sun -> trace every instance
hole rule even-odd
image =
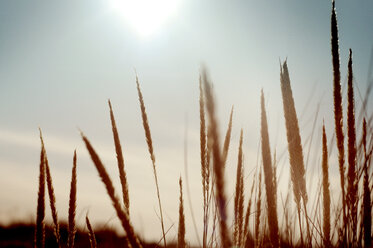
[[[152,34],[158,30],[171,16],[175,15],[179,5],[180,0],[112,0],[112,6],[138,33],[143,36],[147,36]]]

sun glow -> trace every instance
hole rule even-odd
[[[161,27],[164,22],[176,13],[180,0],[112,0],[113,8],[122,15],[129,24],[141,35],[145,36],[149,35],[153,33]]]

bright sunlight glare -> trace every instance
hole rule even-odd
[[[147,36],[151,34],[158,30],[167,19],[176,13],[180,0],[112,0],[113,7],[139,34],[143,36]]]

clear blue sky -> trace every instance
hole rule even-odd
[[[306,1],[293,0],[265,1],[181,0],[176,13],[167,20],[152,35],[142,36],[106,1],[14,1],[0,1],[0,164],[1,170],[0,223],[31,216],[35,213],[39,151],[38,126],[42,128],[56,186],[57,203],[61,217],[66,217],[68,190],[73,150],[78,148],[78,215],[80,223],[88,208],[93,220],[117,225],[113,210],[79,137],[78,128],[82,129],[98,150],[118,185],[116,165],[108,112],[107,99],[112,101],[123,146],[130,191],[133,221],[137,230],[152,239],[160,238],[159,223],[155,213],[157,206],[152,170],[143,133],[135,85],[134,67],[138,73],[146,104],[158,162],[161,193],[163,197],[168,226],[177,221],[178,194],[177,185],[179,175],[184,176],[183,153],[184,131],[187,122],[188,132],[190,186],[197,218],[201,213],[201,191],[198,149],[198,76],[202,63],[208,68],[217,97],[222,131],[226,125],[231,105],[235,106],[234,127],[230,157],[231,167],[227,169],[228,193],[233,189],[239,130],[244,129],[246,174],[255,167],[259,133],[259,91],[264,88],[268,111],[272,150],[283,152],[286,148],[279,77],[279,61],[287,58],[294,95],[305,141],[311,125],[307,122],[313,119],[316,105],[320,102],[321,110],[316,130],[319,134],[322,117],[326,122],[330,137],[334,126],[331,118],[332,72],[330,49],[330,22],[331,2],[326,0]],[[338,0],[336,4],[339,29],[342,81],[346,78],[348,49],[353,48],[355,82],[363,95],[366,89],[369,63],[373,44],[373,2],[368,0],[356,1]],[[320,154],[317,145],[313,150],[315,164]],[[192,231],[188,207],[187,206],[187,224]],[[187,234],[189,240],[195,241],[194,231]],[[169,236],[175,236],[176,224]],[[311,104],[306,108],[306,102],[311,96]],[[286,175],[282,185],[287,186]],[[286,153],[283,162],[287,166]]]

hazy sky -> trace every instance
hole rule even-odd
[[[199,148],[198,78],[201,65],[207,66],[217,97],[221,131],[225,131],[231,106],[234,105],[233,132],[226,177],[228,185],[227,194],[231,197],[234,184],[239,131],[244,130],[245,175],[254,169],[257,162],[260,116],[259,108],[261,88],[266,96],[272,150],[282,154],[283,173],[280,181],[282,188],[287,189],[288,167],[279,75],[279,63],[287,58],[295,101],[301,126],[303,144],[309,136],[317,105],[321,107],[318,118],[309,166],[308,183],[316,182],[319,170],[321,122],[325,118],[329,140],[332,135],[332,70],[330,50],[330,22],[331,2],[326,0],[306,1],[293,0],[267,1],[179,0],[173,13],[152,34],[144,35],[109,1],[0,1],[0,189],[0,224],[16,220],[34,220],[35,213],[40,145],[37,128],[42,127],[56,192],[57,205],[61,218],[66,218],[73,151],[77,147],[78,159],[78,222],[82,223],[88,210],[93,222],[114,226],[118,224],[114,211],[79,135],[78,127],[84,132],[97,150],[111,174],[119,192],[119,184],[107,102],[111,98],[122,143],[128,177],[131,206],[131,217],[137,231],[148,238],[158,240],[161,236],[160,225],[157,216],[158,207],[152,169],[143,132],[135,82],[135,69],[139,76],[154,141],[160,187],[167,228],[175,224],[168,235],[170,240],[176,237],[178,213],[178,176],[185,178],[184,163],[184,133],[187,128],[189,184],[198,225],[202,227],[202,197],[200,177]],[[373,43],[373,2],[368,0],[355,1],[337,0],[341,61],[341,77],[345,82],[349,47],[353,50],[355,82],[363,96],[366,89],[369,65]],[[195,241],[189,206],[186,206],[187,239]],[[331,183],[339,184],[337,168],[331,157]],[[164,11],[153,7],[154,11]]]

